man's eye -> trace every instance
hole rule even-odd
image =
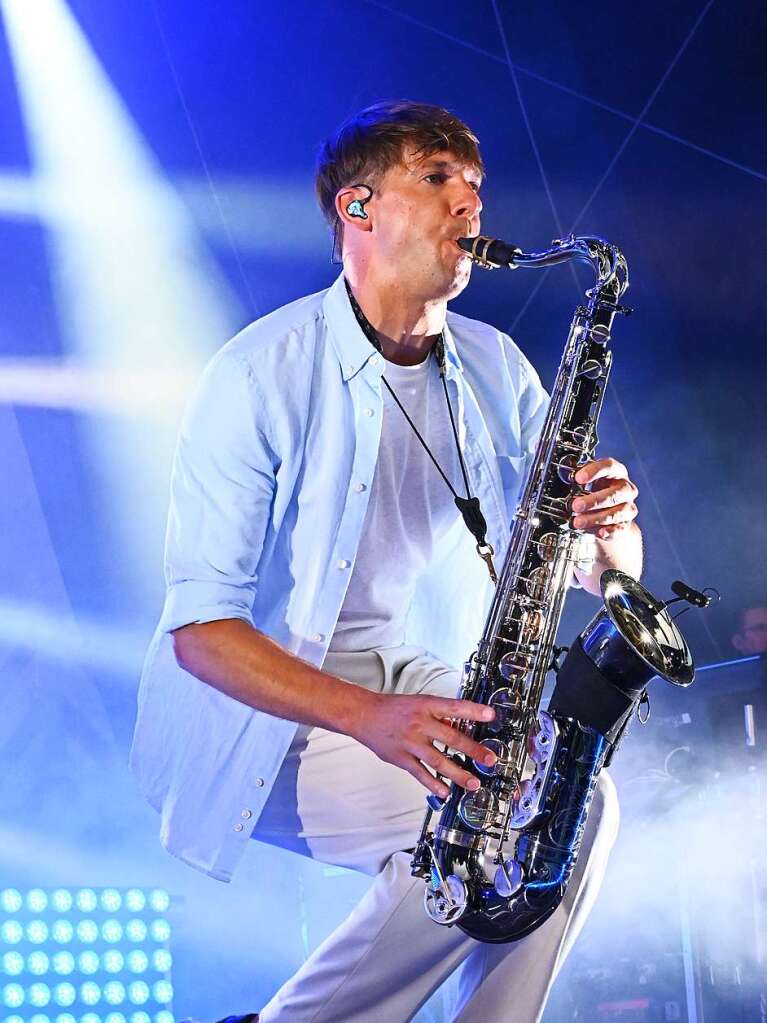
[[[440,173],[434,173],[426,176],[424,180],[431,183],[443,183],[445,179],[444,175]]]

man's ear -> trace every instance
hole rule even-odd
[[[336,196],[335,205],[337,214],[344,227],[344,231],[351,228],[367,231],[372,230],[372,211],[368,205],[373,196],[373,191],[368,185],[360,183],[341,189]]]
[[[746,653],[746,644],[744,638],[741,633],[736,633],[731,638],[732,644],[739,653],[744,654]]]

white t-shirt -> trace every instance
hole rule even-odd
[[[428,567],[434,550],[460,515],[448,487],[385,386],[383,390],[384,408],[380,447],[359,548],[343,605],[330,644],[330,651],[361,651],[404,643],[406,617],[418,575]],[[465,489],[436,356],[432,354],[415,367],[387,363],[384,375],[458,494],[465,497]]]

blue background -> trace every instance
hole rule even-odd
[[[722,591],[718,608],[684,617],[686,633],[701,664],[732,656],[733,617],[741,604],[767,597],[764,224],[767,142],[763,6],[744,0],[623,5],[446,1],[430,6],[401,2],[230,2],[224,5],[168,1],[7,3],[28,33],[50,34],[54,57],[21,71],[13,32],[0,33],[0,258],[3,282],[0,324],[0,455],[5,485],[0,510],[0,654],[6,695],[0,730],[4,799],[2,868],[11,881],[164,884],[194,900],[185,922],[187,963],[213,963],[205,994],[179,988],[177,1011],[224,1015],[246,999],[256,1008],[358,894],[357,879],[336,879],[336,897],[325,901],[313,890],[322,868],[267,851],[255,852],[238,895],[193,876],[157,852],[152,813],[141,805],[124,768],[141,657],[163,601],[161,558],[168,469],[180,405],[141,395],[156,373],[185,391],[207,357],[249,320],[333,281],[329,234],[313,201],[313,159],[321,140],[352,112],[379,99],[405,97],[447,106],[479,134],[486,166],[483,229],[529,250],[569,232],[600,234],[621,246],[630,264],[633,316],[614,324],[614,369],[601,428],[602,450],[626,462],[638,487],[647,554],[646,584],[662,596],[673,578]],[[549,384],[587,273],[560,268],[546,273],[476,274],[454,309],[510,331]],[[85,234],[92,253],[110,255],[102,273],[72,247],[79,225],[57,221],[40,199],[40,148],[59,106],[38,107],[33,128],[21,78],[55,94],[70,118],[55,153],[75,169],[91,143],[105,162],[91,168],[88,186],[103,190]],[[159,196],[152,200],[182,223],[185,292],[176,288],[178,277],[143,270],[133,243],[142,229],[148,252],[163,237],[163,219],[134,226],[130,245],[101,211],[133,208],[131,155],[138,152]],[[36,381],[70,367],[95,383],[90,399],[47,399]],[[280,926],[266,937],[259,926],[266,870],[281,889]],[[575,593],[568,602],[562,639],[569,640],[595,608],[587,596]],[[60,69],[89,55],[90,90],[69,93]],[[249,955],[234,938],[210,948],[208,931],[229,918],[248,935]],[[89,372],[116,373],[119,402],[112,408]],[[89,103],[98,90],[111,97],[111,136]],[[122,275],[133,282],[129,306],[108,304]],[[198,320],[188,296],[216,312]],[[18,384],[23,369],[32,370],[32,384]],[[87,202],[71,207],[86,223]]]

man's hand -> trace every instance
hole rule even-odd
[[[608,569],[618,569],[638,579],[642,569],[642,539],[640,530],[636,524],[638,487],[629,479],[627,469],[623,464],[612,458],[601,458],[582,465],[575,475],[575,481],[589,492],[577,496],[572,503],[572,526],[596,536],[596,558],[589,572],[576,570],[577,579],[587,591],[597,596],[601,595],[599,581],[603,572]]]
[[[612,458],[602,458],[585,464],[575,474],[575,483],[591,492],[576,497],[572,505],[573,514],[572,527],[594,534],[601,540],[611,540],[628,527],[638,514],[636,503],[639,488],[629,479],[627,469],[623,464]]]
[[[479,787],[478,779],[436,748],[434,742],[465,754],[470,759],[477,759],[489,767],[496,763],[495,755],[451,724],[451,719],[466,719],[474,721],[491,721],[496,714],[492,708],[465,700],[415,695],[370,694],[375,698],[366,702],[366,706],[353,735],[382,759],[409,772],[431,792],[444,799],[451,791],[427,767],[470,791]]]

